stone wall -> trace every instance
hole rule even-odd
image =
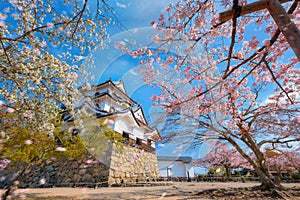
[[[66,159],[55,159],[53,158],[38,164],[31,165],[28,169],[24,171],[23,176],[20,180],[20,187],[24,188],[27,187],[33,188],[34,187],[42,187],[65,186],[69,187],[80,186],[92,186],[101,185],[106,186],[108,181],[109,170],[108,166],[101,163],[94,157],[90,155],[86,155],[83,159],[76,159],[72,160]],[[20,168],[20,164],[18,168],[9,165],[6,169],[0,172],[0,188],[12,184],[12,182],[24,168],[24,166]]]
[[[32,188],[37,187],[50,187],[57,186],[55,187],[63,186],[67,187],[82,186],[88,186],[92,187],[97,186],[110,186],[119,185],[123,183],[136,182],[155,181],[159,178],[159,174],[157,160],[155,153],[146,152],[143,150],[125,145],[121,147],[117,147],[114,145],[106,152],[107,156],[104,164],[95,157],[91,155],[87,155],[82,159],[73,159],[75,160],[52,158],[42,162],[42,163],[31,165],[28,169],[24,171],[20,184],[22,188],[28,187]],[[0,188],[11,184],[22,170],[25,167],[19,167],[17,168],[9,165],[6,169],[0,172]],[[113,151],[110,150],[112,147]]]
[[[159,176],[157,158],[155,153],[145,152],[144,150],[138,149],[124,145],[122,148],[114,146],[113,151],[111,156],[111,160],[109,172],[108,185],[118,185],[124,183],[133,182],[156,181]]]

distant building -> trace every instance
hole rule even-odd
[[[158,165],[160,177],[175,178],[175,177],[182,178],[193,178],[195,175],[194,167],[190,165],[191,161],[192,161],[192,157],[184,156],[159,156],[157,157],[158,161]]]

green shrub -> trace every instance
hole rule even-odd
[[[292,176],[293,179],[300,179],[300,173],[293,173]]]

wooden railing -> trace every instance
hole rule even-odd
[[[152,153],[155,153],[155,148],[152,147],[146,144],[142,143],[140,144],[142,145],[136,144],[136,141],[130,138],[131,139],[122,141],[122,143],[128,146],[137,148],[138,149],[144,150],[144,151]]]

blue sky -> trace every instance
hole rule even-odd
[[[145,0],[121,0],[115,2],[114,7],[119,20],[126,29],[124,29],[118,25],[110,26],[107,28],[111,41],[106,49],[97,51],[93,53],[93,57],[96,67],[92,72],[95,77],[93,84],[104,82],[110,78],[114,81],[118,80],[121,78],[124,80],[127,92],[132,98],[142,105],[147,119],[151,125],[151,120],[155,114],[157,108],[153,107],[150,98],[153,94],[157,94],[160,92],[158,88],[151,88],[142,81],[141,76],[137,71],[138,67],[139,59],[134,59],[128,55],[125,55],[114,47],[114,43],[122,41],[126,42],[135,40],[137,44],[145,45],[150,43],[154,34],[154,30],[150,25],[151,21],[156,21],[168,5],[170,1],[152,0],[151,1]],[[188,145],[184,146],[179,144],[175,141],[171,141],[169,145],[157,144],[157,155],[189,155],[198,158],[200,152],[198,148],[191,151],[187,151]]]

